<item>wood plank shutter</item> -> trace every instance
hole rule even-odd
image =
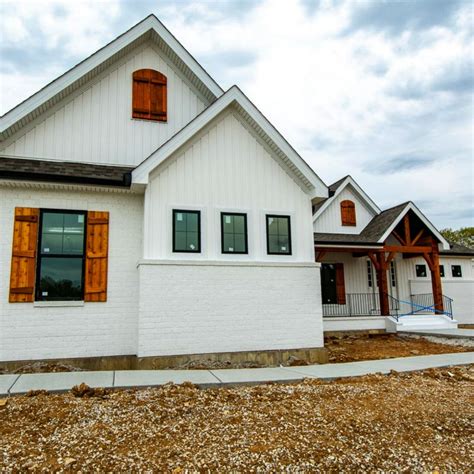
[[[335,263],[336,271],[336,290],[337,304],[346,304],[345,280],[344,275],[344,267],[342,263]]]
[[[34,294],[36,270],[36,258],[38,237],[39,217],[39,209],[35,208],[15,208],[11,266],[10,281],[9,302],[13,303],[22,302],[34,302]]]
[[[85,268],[84,285],[85,283],[84,296],[84,300],[88,302],[105,302],[107,299],[107,283],[108,261],[108,245],[109,223],[109,213],[98,211],[88,211],[87,216],[86,243]]]
[[[355,205],[353,201],[347,200],[343,200],[340,205],[341,209],[341,221],[343,226],[356,226],[356,222]]]
[[[159,72],[149,69],[141,69],[133,73],[132,113],[132,117],[141,119],[167,122],[167,78]]]

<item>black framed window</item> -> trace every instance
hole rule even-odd
[[[439,265],[440,276],[443,277],[445,277],[445,274],[444,265]]]
[[[221,248],[223,254],[248,254],[247,222],[247,215],[243,213],[231,213],[221,212]]]
[[[48,210],[43,208],[40,213],[40,228],[38,246],[37,281],[36,288],[36,300],[82,300],[84,291],[85,236],[86,212],[82,211]]]
[[[267,239],[267,254],[272,255],[291,255],[292,251],[291,246],[291,231],[290,216],[272,215],[266,215]]]
[[[462,269],[461,265],[452,265],[451,267],[452,273],[452,277],[462,277]]]
[[[422,264],[418,264],[420,265],[416,265],[416,276],[419,277],[425,277],[427,276],[427,272],[426,265]]]
[[[200,211],[180,210],[173,210],[173,252],[199,253],[201,250],[201,246]]]
[[[368,287],[371,288],[373,287],[373,274],[372,265],[370,260],[367,260],[367,271]]]
[[[390,263],[390,277],[391,285],[392,287],[396,287],[397,278],[396,271],[395,262],[392,260]]]

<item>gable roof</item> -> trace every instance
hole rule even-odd
[[[303,189],[314,197],[327,196],[328,192],[325,184],[312,169],[247,97],[243,93],[238,87],[234,85],[212,104],[141,163],[137,167],[132,174],[132,184],[147,184],[150,172],[152,171],[186,143],[219,114],[232,104],[255,131],[258,136],[279,156],[289,169],[297,178]]]
[[[347,186],[351,186],[364,202],[369,209],[375,214],[379,214],[381,210],[350,175],[348,175],[340,179],[328,187],[330,196],[324,201],[318,204],[314,207],[313,222],[319,218],[322,214],[330,205],[333,201]]]
[[[194,58],[154,15],[150,15],[143,20],[125,32],[34,94],[3,115],[0,119],[0,135],[3,140],[10,136],[26,124],[57,103],[70,93],[79,88],[137,46],[148,40],[155,41],[158,45],[177,67],[198,90],[211,102],[222,95],[223,91],[220,87]]]
[[[385,210],[376,215],[362,231],[358,234],[343,234],[315,233],[314,238],[316,243],[355,244],[376,244],[380,245],[384,243],[404,216],[411,210],[435,236],[443,246],[443,251],[450,250],[450,244],[435,227],[416,206],[413,202],[409,201]]]
[[[91,164],[87,163],[67,162],[43,160],[32,160],[20,158],[12,158],[0,157],[0,179],[6,179],[65,183],[86,184],[105,186],[124,187],[129,188],[131,184],[131,172],[134,167]]]

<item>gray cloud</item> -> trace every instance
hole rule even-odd
[[[462,5],[466,5],[467,2],[460,0],[414,0],[410,1],[380,1],[360,2],[356,4],[359,7],[354,9],[350,25],[345,31],[346,34],[359,29],[378,30],[391,35],[398,35],[405,30],[421,30],[430,28],[439,25],[448,25],[452,20],[453,16]]]
[[[400,154],[389,158],[381,157],[375,160],[372,160],[366,163],[363,168],[365,172],[374,174],[397,173],[425,167],[430,165],[435,162],[435,158],[433,157],[411,154]]]

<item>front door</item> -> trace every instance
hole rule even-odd
[[[336,274],[336,264],[322,264],[321,271],[322,298],[322,304],[337,304]]]

